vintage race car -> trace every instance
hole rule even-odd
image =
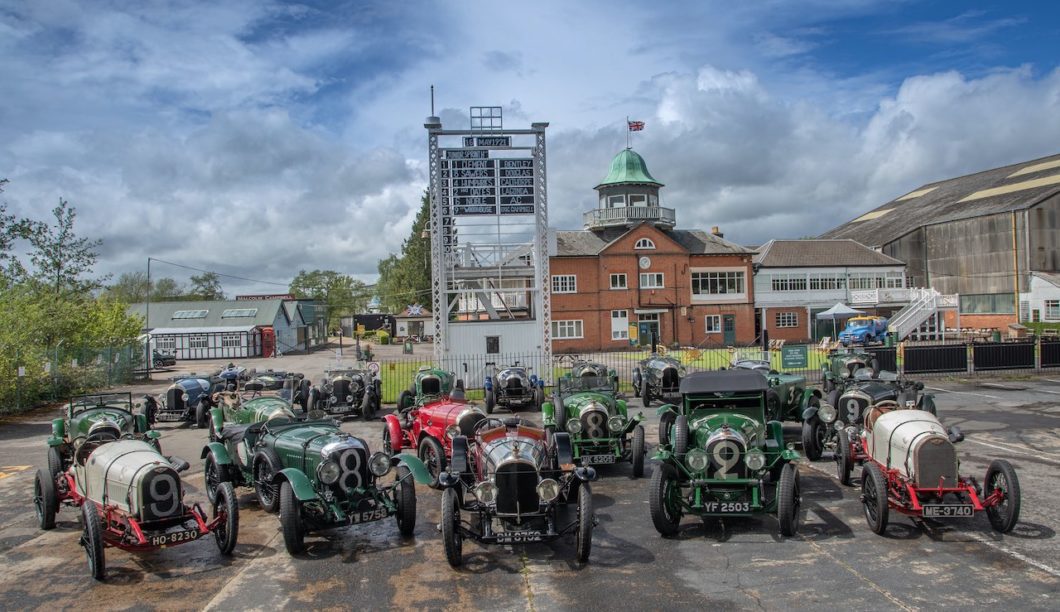
[[[1001,533],[1009,533],[1018,522],[1020,510],[1020,489],[1016,472],[1007,460],[995,460],[988,466],[982,487],[973,477],[960,475],[955,444],[964,438],[956,427],[946,431],[935,415],[923,410],[875,410],[866,415],[861,441],[865,454],[861,496],[868,525],[877,534],[883,534],[888,524],[890,511],[921,518],[968,518],[984,510],[993,529]]]
[[[790,445],[785,447],[781,422],[766,420],[766,396],[769,389],[767,381],[758,373],[741,370],[693,373],[681,381],[681,404],[660,407],[659,451],[655,456],[661,463],[653,473],[649,490],[649,507],[654,527],[664,536],[676,535],[682,515],[689,514],[702,517],[746,516],[761,513],[776,513],[782,535],[791,536],[798,530],[801,497],[797,464],[800,455]]]
[[[309,393],[308,410],[319,409],[331,414],[347,415],[358,413],[366,420],[372,420],[381,408],[381,380],[374,377],[371,370],[345,367],[347,368],[332,368],[325,371],[325,375],[318,386],[313,386]]]
[[[303,552],[305,535],[310,532],[340,526],[373,522],[395,515],[400,533],[404,536],[412,536],[416,519],[416,497],[413,478],[421,482],[429,481],[427,470],[416,457],[381,452],[371,453],[365,441],[340,430],[338,423],[331,418],[313,419],[307,420],[276,418],[249,426],[242,442],[247,446],[245,455],[230,457],[226,445],[211,442],[204,451],[207,461],[216,465],[223,484],[239,479],[254,478],[259,499],[265,509],[279,508],[281,525],[286,548],[291,555]],[[396,467],[393,483],[384,483],[382,479]],[[246,463],[254,467],[249,472],[243,468]],[[265,501],[261,493],[268,490]]]
[[[584,564],[589,559],[594,518],[590,482],[597,477],[592,467],[573,467],[569,435],[559,431],[548,439],[544,430],[518,418],[499,419],[491,417],[478,422],[474,436],[459,435],[453,438],[453,456],[447,472],[442,475],[441,484],[444,488],[442,499],[441,529],[446,559],[455,568],[463,562],[463,539],[469,538],[485,544],[516,544],[550,541],[572,531],[576,534],[576,560]],[[560,509],[562,502],[576,499],[576,516],[572,522],[563,525]],[[461,515],[466,512],[470,514],[466,522]]]
[[[447,397],[456,389],[463,391],[464,385],[462,379],[457,379],[455,373],[421,365],[408,389],[402,391],[398,398],[397,407],[398,411],[405,411],[415,406]]]
[[[639,413],[632,418],[628,415],[626,401],[618,396],[617,381],[605,371],[604,376],[590,376],[585,372],[576,376],[569,374],[558,379],[553,400],[542,405],[542,423],[546,431],[566,431],[570,435],[574,461],[580,465],[612,464],[621,461],[631,461],[633,478],[643,476],[645,449],[645,433],[642,423],[643,415]]]
[[[262,422],[278,417],[295,418],[294,405],[290,402],[280,397],[274,396],[266,396],[246,397],[246,388],[243,394],[231,391],[216,392],[211,399],[214,406],[211,410],[210,416],[211,420],[209,437],[211,441],[220,439],[222,433],[226,427]],[[246,385],[253,390],[254,383],[250,382]]]
[[[888,319],[884,317],[870,316],[859,316],[848,319],[846,328],[839,333],[839,342],[845,346],[856,344],[870,344],[882,340],[886,337]]]
[[[822,390],[827,393],[851,380],[858,369],[868,368],[876,375],[880,370],[879,360],[872,354],[851,349],[843,349],[830,352],[826,361],[822,363]]]
[[[679,394],[680,382],[686,375],[684,366],[676,359],[652,353],[648,358],[640,361],[638,366],[634,368],[632,376],[632,383],[635,395],[641,398],[644,408],[649,407],[653,399],[659,399],[666,400],[675,398]]]
[[[733,363],[733,369],[745,369],[758,372],[766,378],[770,388],[767,394],[767,406],[766,417],[767,421],[794,421],[802,423],[802,436],[803,450],[808,459],[812,461],[820,458],[822,450],[821,438],[825,436],[827,427],[819,418],[818,411],[822,401],[821,390],[806,388],[806,377],[776,371],[771,368],[769,362],[763,360],[747,359]]]
[[[158,432],[150,431],[146,413],[135,414],[131,393],[103,393],[75,396],[68,401],[65,417],[52,420],[52,432],[48,440],[48,470],[50,475],[56,476],[70,467],[76,450],[86,442],[102,442],[123,439],[135,439],[148,440],[157,448]]]
[[[91,575],[99,581],[105,577],[105,547],[116,547],[127,551],[144,552],[190,542],[212,533],[222,554],[229,555],[235,546],[238,534],[238,509],[233,488],[227,483],[220,488],[212,505],[212,518],[197,504],[189,506],[184,501],[184,489],[178,473],[188,468],[187,461],[162,456],[154,445],[142,440],[125,439],[111,442],[88,440],[78,447],[71,468],[54,476],[39,469],[34,484],[34,505],[41,529],[54,529],[56,514],[62,505],[81,508],[82,545],[85,549]]]
[[[462,390],[456,389],[447,397],[442,397],[384,417],[383,452],[396,453],[406,449],[415,449],[420,460],[426,465],[431,477],[430,486],[437,488],[439,475],[446,470],[452,451],[452,439],[457,435],[471,436],[478,422],[486,418],[482,409],[464,399]]]
[[[581,359],[573,361],[570,370],[570,376],[575,377],[579,377],[584,376],[600,378],[609,376],[615,379],[617,384],[617,375],[613,369],[609,369],[606,365],[599,363]]]
[[[822,424],[826,426],[824,436],[817,441],[823,449],[833,450],[841,483],[849,486],[852,469],[865,459],[860,443],[863,422],[870,413],[900,409],[923,410],[937,416],[937,411],[933,395],[920,393],[924,387],[923,383],[905,379],[893,372],[881,371],[874,378],[871,371],[863,369],[856,372],[854,378],[843,387],[834,389],[830,392],[818,414]]]
[[[151,425],[158,421],[190,421],[202,428],[207,428],[209,420],[209,411],[212,406],[210,394],[226,388],[223,382],[212,382],[208,379],[192,375],[173,378],[170,386],[161,396],[161,402],[149,395],[145,400],[145,412]]]
[[[484,384],[486,413],[491,415],[496,406],[503,406],[514,412],[519,408],[531,407],[539,411],[544,401],[544,381],[529,372],[528,368],[521,366],[516,361],[513,365],[499,370],[494,363],[490,362],[487,365],[487,373]]]

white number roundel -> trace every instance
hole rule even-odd
[[[732,440],[726,439],[722,439],[714,443],[709,451],[710,457],[716,468],[715,477],[724,479],[730,476],[729,471],[738,465],[742,449],[738,443]]]
[[[177,481],[170,473],[156,474],[149,484],[149,492],[151,501],[150,508],[153,515],[159,517],[169,516],[175,512],[179,503],[179,487]]]
[[[607,415],[599,411],[594,410],[587,413],[585,417],[587,424],[585,431],[587,437],[592,438],[601,438],[606,437],[606,431],[605,427]]]
[[[341,470],[341,474],[338,481],[342,490],[348,492],[354,490],[363,486],[363,479],[361,473],[361,454],[355,449],[346,449],[340,456],[338,463]]]

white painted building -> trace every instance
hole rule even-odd
[[[1030,278],[1030,291],[1020,295],[1020,320],[1031,322],[1060,322],[1060,273],[1032,272]]]

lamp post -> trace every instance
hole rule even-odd
[[[152,358],[150,326],[150,318],[151,280],[151,257],[147,257],[147,288],[145,306],[145,317],[146,339],[145,346],[146,370],[147,380],[151,381],[151,370],[153,365]]]

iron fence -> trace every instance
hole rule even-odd
[[[0,359],[0,412],[16,412],[30,408],[44,401],[61,399],[73,394],[129,383],[143,375],[145,357],[142,344],[133,343],[125,345],[102,347],[59,347],[48,350],[26,348],[11,355],[12,359]]]

